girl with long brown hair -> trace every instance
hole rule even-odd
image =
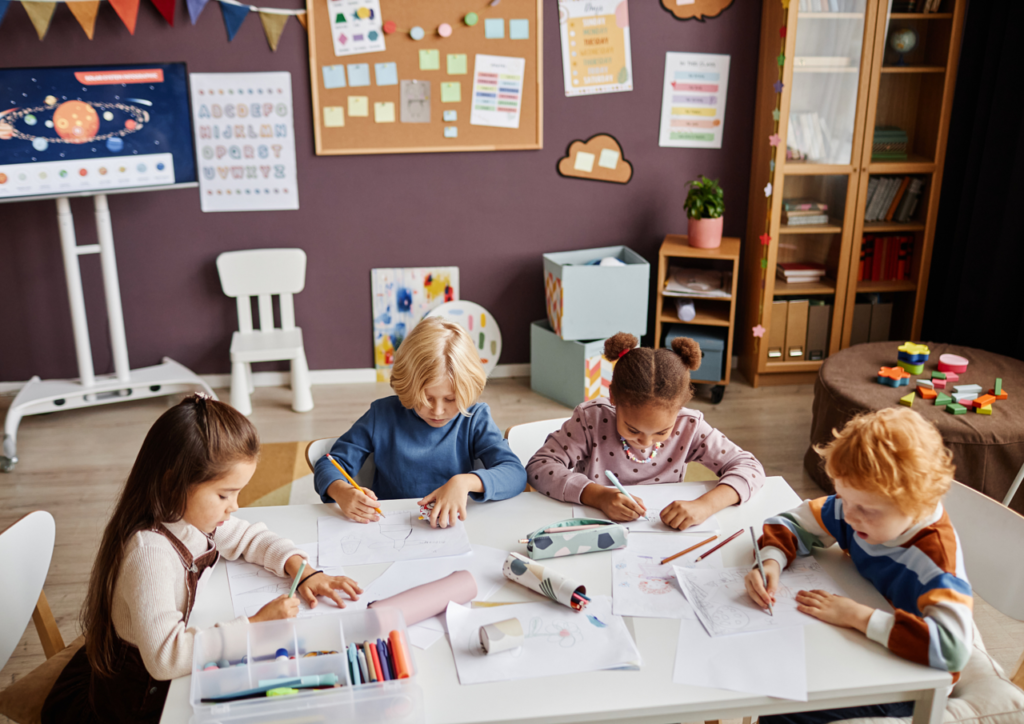
[[[187,624],[199,587],[221,556],[231,561],[241,557],[279,576],[293,577],[308,557],[290,541],[268,531],[263,523],[252,524],[230,516],[238,508],[237,497],[254,473],[259,452],[259,436],[251,421],[230,406],[198,394],[189,397],[162,415],[149,431],[105,531],[92,572],[82,618],[86,642],[64,670],[46,700],[41,719],[45,724],[158,722],[171,679],[190,673],[195,630]],[[317,596],[329,597],[339,607],[345,606],[339,591],[355,599],[362,589],[347,577],[333,577],[307,567],[298,591],[311,608],[317,605]],[[252,615],[217,625],[222,627],[243,626],[251,622],[293,617],[298,614],[299,600],[282,595]]]

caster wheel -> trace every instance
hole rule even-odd
[[[711,390],[711,398],[712,404],[716,405],[720,403],[724,397],[725,389],[725,385],[714,385]]]
[[[157,392],[161,389],[161,385],[151,385],[150,388],[149,388],[151,392]]]
[[[0,471],[5,472],[12,472],[18,461],[17,457],[12,458],[4,456],[0,456]]]

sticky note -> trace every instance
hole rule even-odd
[[[348,77],[350,86],[354,87],[371,86],[369,64],[348,64]]]
[[[529,19],[509,19],[509,37],[514,40],[519,39],[529,39]]]
[[[457,121],[457,111],[453,110],[444,110],[443,113],[443,122],[453,122]]]
[[[451,75],[460,75],[468,73],[467,66],[467,54],[447,54],[447,73]]]
[[[344,120],[344,108],[339,106],[329,106],[323,108],[324,118],[324,127],[342,127],[345,125]]]
[[[441,84],[441,99],[442,103],[457,102],[461,101],[461,82],[445,82]]]
[[[391,123],[395,122],[395,106],[393,102],[376,102],[374,105],[374,118],[376,123]]]
[[[444,138],[458,138],[458,128],[453,126],[451,127],[444,127]]]
[[[591,153],[581,151],[577,153],[573,169],[590,173],[593,169],[595,155]]]
[[[368,117],[369,114],[368,109],[368,96],[348,96],[348,115],[351,117]]]
[[[601,167],[614,170],[618,164],[620,155],[618,151],[607,149],[602,149],[599,159],[598,164]]]
[[[419,51],[419,66],[420,70],[440,70],[440,57],[439,50],[435,49],[424,49]]]
[[[341,88],[346,86],[345,71],[344,65],[334,65],[332,66],[323,66],[322,70],[324,86],[327,89]]]
[[[500,39],[504,38],[504,19],[500,18],[493,18],[489,19],[485,19],[485,38],[490,39]]]
[[[379,86],[398,85],[397,67],[395,62],[388,62],[384,63],[375,63],[375,72],[376,84]]]

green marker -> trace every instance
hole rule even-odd
[[[291,598],[294,594],[306,565],[304,560],[294,579],[288,597]]]

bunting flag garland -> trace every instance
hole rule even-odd
[[[56,4],[53,2],[42,2],[33,1],[22,3],[37,33],[40,40],[43,40],[47,32],[55,10]]]
[[[233,39],[249,13],[249,7],[225,2],[220,2],[220,8],[222,13],[229,42]]]
[[[10,0],[0,0],[0,22],[1,24],[9,5]],[[303,25],[305,28],[305,24],[303,20]]]
[[[92,40],[93,38],[96,20],[100,3],[99,0],[82,0],[84,1],[67,3],[67,6],[81,26],[88,38]]]
[[[260,9],[259,15],[267,40],[272,52],[276,52],[277,47],[283,30],[289,16],[278,13],[267,12]]]
[[[161,15],[170,26],[174,27],[174,16],[176,8],[176,0],[151,0],[152,3]]]
[[[192,25],[195,25],[199,16],[208,3],[208,0],[186,0],[187,9],[189,14]]]
[[[296,18],[303,28],[305,30],[308,32],[307,20],[307,16],[305,12],[295,15]],[[0,13],[0,16],[2,16],[2,13]]]
[[[139,8],[139,4],[140,0],[109,0],[110,4],[114,9],[130,33],[134,35]]]

